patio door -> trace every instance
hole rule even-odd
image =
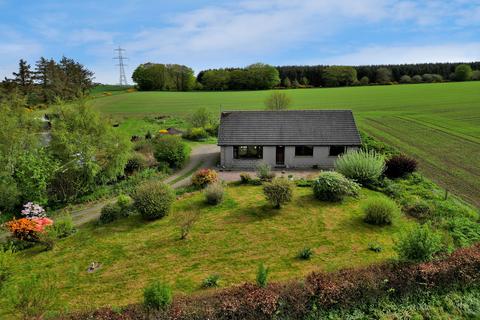
[[[276,165],[284,165],[285,163],[285,147],[283,146],[276,146]]]

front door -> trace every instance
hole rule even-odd
[[[277,146],[276,149],[276,165],[284,165],[285,163],[285,147],[283,146]]]

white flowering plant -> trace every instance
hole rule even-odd
[[[20,213],[28,219],[38,218],[42,218],[46,217],[46,213],[44,209],[39,205],[32,202],[27,202],[29,203],[24,204],[23,209]]]

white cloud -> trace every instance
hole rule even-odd
[[[89,28],[83,28],[85,29],[73,30],[69,35],[69,43],[76,45],[81,45],[95,43],[101,43],[107,45],[112,45],[114,42],[114,38],[117,33],[111,32],[102,31]]]
[[[172,18],[166,28],[145,29],[138,33],[133,40],[127,43],[126,47],[130,54],[147,60],[193,64],[197,61],[202,61],[204,65],[215,63],[231,65],[232,61],[239,60],[254,62],[265,56],[270,56],[296,46],[305,41],[312,42],[319,42],[335,33],[345,23],[352,20],[366,24],[375,22],[386,16],[385,0],[365,0],[360,3],[354,0],[342,1],[328,0],[324,1],[304,0],[277,1],[266,0],[262,1],[243,1],[236,5],[227,5],[219,7],[207,7],[180,14]]]
[[[219,6],[210,6],[176,15],[170,19],[168,27],[145,29],[136,34],[133,40],[126,43],[126,47],[134,62],[152,61],[184,63],[189,65],[212,66],[231,66],[237,63],[242,65],[261,60],[267,56],[266,62],[282,55],[285,60],[294,60],[285,56],[296,48],[309,44],[309,49],[322,56],[333,48],[322,47],[326,41],[333,38],[346,27],[356,26],[359,33],[364,28],[377,25],[384,28],[398,24],[407,30],[416,29],[419,33],[434,27],[445,27],[440,22],[448,18],[447,28],[457,26],[461,21],[465,22],[465,11],[458,10],[459,0],[449,2],[429,0],[423,1],[365,0],[361,1],[353,0],[256,0],[247,0],[232,4],[226,4]],[[476,0],[468,3],[469,9],[475,9]],[[437,51],[437,60],[443,60],[445,55]],[[335,48],[340,52],[346,48]]]
[[[474,34],[476,26],[480,25],[480,0],[317,0],[245,0],[220,2],[216,5],[205,5],[193,10],[183,10],[166,18],[159,13],[158,21],[144,21],[139,18],[144,10],[149,10],[148,6],[142,6],[142,1],[130,2],[103,19],[93,12],[105,12],[103,9],[95,11],[96,5],[86,0],[84,5],[93,7],[91,16],[78,18],[64,7],[56,5],[41,11],[29,20],[31,33],[3,39],[0,28],[0,64],[4,69],[9,66],[26,52],[41,55],[41,46],[49,49],[46,53],[55,56],[79,52],[78,60],[89,65],[96,74],[98,81],[116,82],[117,74],[112,58],[114,46],[121,45],[127,49],[129,71],[145,61],[186,64],[198,70],[211,67],[242,66],[259,61],[281,64],[298,64],[305,63],[320,64],[333,63],[350,64],[463,60],[475,60],[478,36]],[[350,53],[346,50],[360,44],[364,47]],[[440,44],[454,36],[451,44]],[[404,37],[389,37],[402,33],[409,34]],[[371,39],[361,34],[368,30]],[[129,18],[129,12],[135,12],[135,17]],[[157,10],[156,5],[150,10]]]
[[[480,60],[480,42],[476,43],[456,43],[439,45],[425,46],[371,46],[348,54],[322,59],[321,63],[341,65],[358,65],[381,64],[423,63],[432,62],[463,62],[476,61]]]

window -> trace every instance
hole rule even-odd
[[[233,149],[233,153],[234,159],[262,159],[263,157],[263,147],[261,146],[234,146]]]
[[[295,149],[295,156],[313,156],[313,146],[296,146]]]
[[[330,146],[329,152],[329,156],[338,156],[344,153],[345,151],[345,146]]]

